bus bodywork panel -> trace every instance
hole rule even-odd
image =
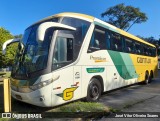
[[[152,57],[142,56],[138,55],[130,54],[130,58],[132,59],[134,67],[135,67],[136,71],[136,72],[138,75],[138,81],[140,82],[145,80],[145,75],[147,70],[150,75],[151,71],[153,72],[153,77],[156,77],[158,73],[157,72],[157,57]]]
[[[47,107],[56,106],[61,104],[66,103],[70,101],[78,99],[81,95],[82,86],[81,79],[81,66],[69,66],[54,72],[52,72],[52,73],[40,76],[39,78],[34,81],[35,82],[34,85],[35,85],[48,79],[48,80],[51,79],[54,81],[52,83],[46,86],[34,91],[30,89],[32,91],[26,92],[20,92],[23,90],[29,90],[30,86],[22,86],[21,82],[24,83],[24,81],[28,83],[29,83],[29,81],[21,80],[15,80],[14,78],[14,83],[12,79],[11,81],[12,85],[12,90],[11,89],[12,95],[12,97],[20,101],[43,107]],[[13,90],[13,87],[14,86],[18,89],[16,90],[17,91]],[[32,83],[31,85],[33,85]]]
[[[137,82],[137,77],[138,77],[134,70],[134,66],[131,60],[131,57],[130,59],[127,58],[127,62],[122,58],[126,58],[124,57],[129,56],[129,54],[127,55],[124,53],[118,53],[113,51],[101,50],[102,51],[97,51],[92,53],[86,54],[84,54],[82,60],[81,58],[78,64],[81,65],[83,64],[82,69],[82,89],[82,93],[85,98],[87,92],[88,91],[84,90],[88,88],[89,80],[90,80],[95,77],[95,78],[100,76],[101,78],[102,76],[104,92],[105,91],[107,91],[121,87],[132,84]],[[118,60],[114,60],[116,59],[117,56],[118,58]],[[119,54],[119,56],[116,55]],[[132,64],[132,65],[130,64],[131,62]],[[128,60],[130,61],[129,63]],[[112,54],[112,58],[111,56]],[[120,56],[122,57],[119,57]],[[131,65],[128,65],[129,64]],[[88,66],[85,66],[86,65]]]
[[[33,83],[35,86],[36,84],[44,81],[49,80],[52,78],[52,74],[50,73],[51,74],[41,75],[40,77],[32,79],[32,82],[28,80],[24,80],[12,79],[11,77],[11,93],[12,97],[20,101],[21,101],[35,105],[37,105],[43,107],[47,107],[51,106],[51,100],[52,102],[51,98],[52,84],[50,84],[46,86],[36,90],[32,90]]]

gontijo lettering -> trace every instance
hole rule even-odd
[[[137,63],[151,63],[151,59],[139,57],[137,57]]]

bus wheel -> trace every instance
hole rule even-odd
[[[146,71],[145,78],[144,84],[148,84],[149,82],[149,73],[147,72]]]
[[[95,102],[98,101],[99,97],[100,99],[101,93],[101,85],[99,81],[100,80],[95,79],[97,78],[92,78],[89,84],[87,92],[87,98],[86,96],[87,101],[91,102]]]
[[[151,70],[149,78],[149,83],[152,82],[153,76],[153,72]]]

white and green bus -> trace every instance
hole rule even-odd
[[[11,93],[12,97],[20,101],[43,107],[48,107],[55,106],[75,100],[82,98],[86,98],[89,101],[97,101],[100,97],[102,92],[104,92],[125,86],[140,82],[149,83],[157,74],[157,67],[158,61],[155,46],[109,24],[91,16],[75,13],[59,13],[61,14],[54,15],[44,19],[30,26],[25,31],[22,39],[20,40],[11,75]],[[5,51],[6,46],[11,43],[19,40],[10,40],[3,45],[3,51]]]

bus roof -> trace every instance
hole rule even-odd
[[[56,14],[55,17],[64,16],[65,16],[71,17],[78,18],[88,21],[93,22],[94,21],[94,17],[84,14],[76,13],[68,13],[70,12],[66,13],[68,12],[64,13]]]
[[[138,41],[144,43],[153,47],[155,47],[154,45],[147,42],[129,33],[114,26],[99,19],[92,16],[91,16],[84,14],[77,13],[67,12],[63,12],[65,13],[61,13],[50,16],[39,21],[35,23],[35,24],[51,19],[57,17],[65,17],[63,16],[68,17],[72,17],[82,19],[90,22],[94,22],[96,24],[104,27],[111,30],[112,31],[116,32],[123,35]]]
[[[77,13],[65,12],[63,13],[61,13],[50,16],[39,21],[33,24],[34,25],[41,22],[54,18],[59,17],[72,17],[82,19],[87,21],[92,22],[94,21],[94,17],[84,14]]]

